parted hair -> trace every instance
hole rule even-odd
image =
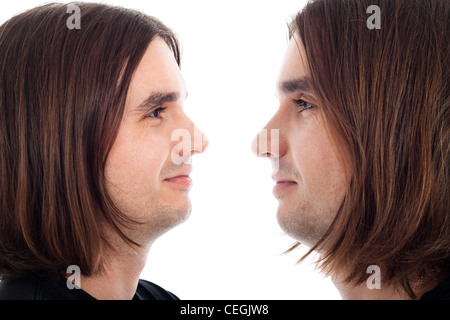
[[[291,37],[297,33],[305,48],[313,85],[318,99],[323,107],[330,130],[348,151],[342,159],[349,173],[349,187],[335,219],[325,235],[308,253],[317,250],[321,252],[318,262],[319,267],[329,274],[338,275],[349,283],[362,284],[369,275],[365,270],[371,265],[380,266],[382,285],[392,285],[408,293],[411,298],[417,298],[415,290],[419,284],[427,285],[441,280],[450,274],[449,152],[450,144],[449,76],[450,64],[449,60],[450,2],[445,0],[319,0],[309,2],[290,25]],[[367,21],[374,12],[366,12],[371,4],[380,7],[380,29],[368,28]]]
[[[106,161],[122,120],[127,92],[132,76],[151,41],[156,37],[162,37],[173,52],[176,60],[180,65],[179,43],[173,32],[156,19],[134,10],[94,3],[72,3],[80,8],[80,28],[69,29],[67,21],[71,15],[67,4],[54,3],[35,8],[13,17],[0,27],[0,279],[12,279],[32,273],[58,278],[65,274],[68,266],[76,264],[84,275],[93,275],[102,269],[102,258],[110,246],[103,234],[101,225],[108,224],[129,244],[136,244],[121,231],[135,223],[117,209],[106,190],[104,171]]]

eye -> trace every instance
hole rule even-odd
[[[299,100],[293,99],[293,102],[300,107],[301,107],[301,110],[298,112],[300,113],[306,110],[312,109],[313,108],[317,106],[313,104],[306,101],[302,99],[297,99]]]
[[[158,108],[154,110],[146,115],[144,116],[147,118],[156,118],[160,119],[160,117],[161,119],[160,114],[167,108],[159,107]]]

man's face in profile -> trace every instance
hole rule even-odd
[[[346,187],[346,181],[344,171],[337,157],[336,148],[330,138],[325,126],[325,119],[322,110],[323,106],[318,105],[311,82],[309,70],[304,49],[298,37],[293,36],[289,44],[279,77],[277,95],[280,102],[279,109],[266,126],[268,138],[274,134],[274,130],[279,130],[278,148],[274,148],[273,143],[268,144],[269,148],[255,141],[253,145],[258,156],[267,156],[272,160],[274,169],[273,178],[276,183],[273,192],[279,203],[277,218],[280,225],[285,232],[309,247],[313,246],[324,234],[331,223],[342,201]]]
[[[194,152],[202,152],[206,147],[206,142],[203,142],[202,135],[183,111],[183,103],[187,95],[185,83],[172,52],[162,38],[156,38],[150,44],[134,74],[129,87],[123,118],[118,134],[108,158],[105,170],[108,191],[116,205],[126,215],[147,225],[146,232],[157,236],[172,227],[185,220],[189,215],[191,208],[188,192],[193,184],[189,176],[191,169],[191,158]],[[177,132],[185,133],[181,142],[178,135],[172,135]]]

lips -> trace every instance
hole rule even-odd
[[[293,187],[297,185],[297,182],[281,175],[273,175],[272,178],[276,183],[276,184],[273,189],[273,192],[275,196],[280,196],[284,193],[288,191]]]
[[[189,177],[192,172],[192,167],[189,167],[185,169],[181,171],[180,171],[171,177],[165,180],[175,179],[173,178],[182,177]]]
[[[272,179],[278,184],[281,183],[295,183],[297,182],[293,180],[283,176],[281,175],[276,174],[272,175]]]
[[[191,167],[183,170],[177,173],[171,177],[164,180],[165,181],[182,188],[184,189],[186,188],[190,188],[192,185],[192,180],[189,175],[190,175],[192,171]]]

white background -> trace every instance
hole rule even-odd
[[[179,36],[182,46],[182,70],[189,92],[185,107],[186,112],[209,139],[210,145],[204,154],[193,156],[193,173],[194,187],[190,194],[194,209],[188,221],[165,234],[153,246],[141,278],[154,282],[184,299],[341,299],[331,280],[314,270],[313,257],[300,264],[295,263],[306,250],[300,249],[286,255],[282,255],[295,241],[282,233],[276,221],[277,202],[272,193],[271,166],[268,160],[255,158],[250,149],[251,140],[276,112],[275,83],[288,41],[287,23],[305,4],[305,0],[258,1],[250,0],[207,1],[203,0],[160,0],[146,1],[118,0],[101,2],[136,9],[160,19]],[[38,1],[0,2],[0,24],[16,14],[45,3]]]

